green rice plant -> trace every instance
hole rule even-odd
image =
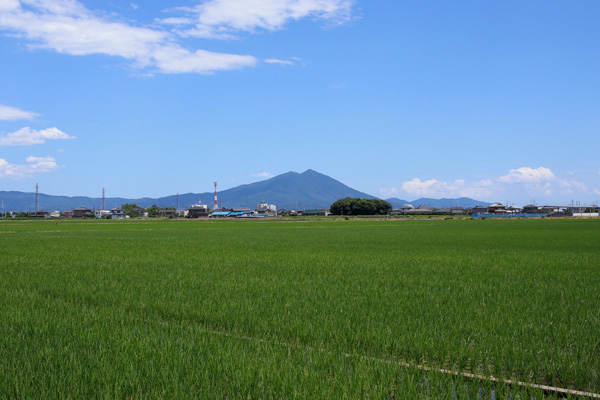
[[[463,377],[462,372],[599,393],[600,347],[600,254],[598,247],[600,220],[472,220],[426,221],[422,220],[176,221],[60,221],[0,221],[0,397],[13,398],[147,397],[304,398],[488,398],[553,396],[538,389]],[[460,374],[439,373],[440,368]]]

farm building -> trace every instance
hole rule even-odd
[[[93,211],[85,207],[80,207],[73,210],[73,217],[78,218],[83,218],[93,216]]]
[[[187,211],[186,216],[188,218],[205,218],[209,216],[208,207],[207,205],[198,204],[194,204],[189,207]]]

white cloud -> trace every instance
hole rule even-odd
[[[27,164],[22,165],[12,164],[3,159],[0,158],[0,178],[14,179],[15,180],[30,177],[34,174],[39,173],[47,173],[52,172],[60,168],[53,157],[37,157],[31,156],[26,159]]]
[[[103,54],[124,58],[131,61],[137,67],[164,73],[198,73],[205,74],[220,70],[230,70],[256,65],[256,60],[253,56],[217,53],[201,50],[192,51],[184,48],[175,42],[175,36],[165,31],[136,26],[95,14],[75,0],[56,1],[52,0],[0,0],[0,29],[10,32],[21,38],[28,40],[31,48],[44,48],[71,55]]]
[[[194,28],[185,32],[189,35],[212,38],[231,38],[233,33],[241,31],[250,32],[260,29],[271,31],[280,30],[286,23],[309,17],[315,19],[320,19],[332,23],[338,24],[351,20],[353,0],[206,0],[192,8],[184,9],[195,15],[196,23]]]
[[[506,183],[538,183],[555,180],[555,175],[550,169],[542,167],[535,169],[528,167],[523,167],[516,169],[511,169],[508,175],[503,176],[497,179],[501,182]]]
[[[293,62],[289,60],[271,59],[265,59],[264,61],[267,63],[285,65],[291,65],[295,64]]]
[[[572,194],[576,191],[581,191],[585,192],[587,189],[584,183],[576,180],[569,180],[563,179],[558,182],[561,189],[561,192],[565,194]]]
[[[38,114],[28,111],[21,110],[17,108],[4,105],[0,104],[0,120],[11,120],[32,119],[40,114]],[[1,3],[6,0],[0,0],[0,11],[3,9]]]
[[[166,25],[188,25],[193,24],[193,20],[189,18],[175,17],[171,17],[169,18],[161,19],[155,21]]]
[[[56,128],[50,128],[42,130],[34,130],[28,127],[25,127],[15,132],[7,134],[5,137],[0,137],[0,146],[28,146],[36,144],[43,144],[46,140],[69,139],[73,139],[76,137],[70,136]]]
[[[469,184],[465,180],[461,179],[450,182],[439,181],[435,179],[423,181],[417,178],[413,178],[413,180],[402,183],[402,190],[407,193],[415,196],[426,197],[489,197],[492,193],[491,187],[494,184],[487,180]]]
[[[522,191],[531,196],[536,196],[540,195],[549,196],[556,193],[567,194],[574,194],[591,193],[583,182],[573,179],[558,179],[550,169],[542,167],[535,169],[527,167],[510,170],[508,174],[494,179],[487,179],[476,182],[468,182],[461,179],[450,182],[440,181],[436,179],[431,179],[423,181],[418,178],[403,183],[400,190],[395,188],[389,189],[380,189],[381,193],[392,194],[399,193],[425,197],[467,197],[481,199],[491,199],[518,191]]]
[[[273,173],[267,172],[261,172],[259,173],[250,175],[253,177],[266,178],[271,178],[275,176]]]

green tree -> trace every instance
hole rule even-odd
[[[386,201],[377,199],[364,199],[347,197],[336,201],[330,206],[330,212],[334,215],[385,215],[389,213],[392,208],[391,204]]]
[[[159,207],[155,206],[153,206],[146,209],[147,213],[148,211],[148,216],[152,218],[154,218],[158,216]]]
[[[127,215],[132,218],[140,217],[139,208],[139,206],[135,203],[126,203],[121,205],[121,207],[125,213]]]

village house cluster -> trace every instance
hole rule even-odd
[[[42,210],[31,213],[21,213],[30,218],[84,218],[115,219],[160,217],[167,218],[259,218],[281,216],[325,216],[330,215],[329,209],[294,210],[278,209],[275,205],[261,201],[254,210],[247,208],[227,208],[223,207],[212,210],[205,204],[195,204],[182,211],[174,208],[161,208],[155,205],[147,208],[143,208],[136,206],[125,210],[119,207],[108,209],[99,209],[93,210],[86,207],[81,207],[62,212],[56,211],[49,212]],[[532,217],[537,216],[570,217],[599,217],[599,206],[554,206],[550,205],[540,206],[530,204],[523,207],[508,206],[500,203],[495,203],[489,206],[436,208],[424,205],[416,207],[408,203],[399,208],[393,208],[389,215],[396,216],[426,215],[433,216],[471,216],[475,218],[496,217]],[[5,212],[3,217],[15,217],[20,215],[14,212]]]
[[[389,215],[461,215],[484,216],[500,216],[513,217],[517,216],[542,215],[554,216],[558,217],[563,216],[570,216],[581,217],[585,216],[598,217],[599,210],[599,206],[557,206],[551,205],[539,206],[531,204],[522,207],[509,206],[499,203],[495,203],[488,206],[479,206],[467,208],[461,207],[437,208],[422,205],[416,208],[412,204],[407,204],[402,207],[393,209]]]

